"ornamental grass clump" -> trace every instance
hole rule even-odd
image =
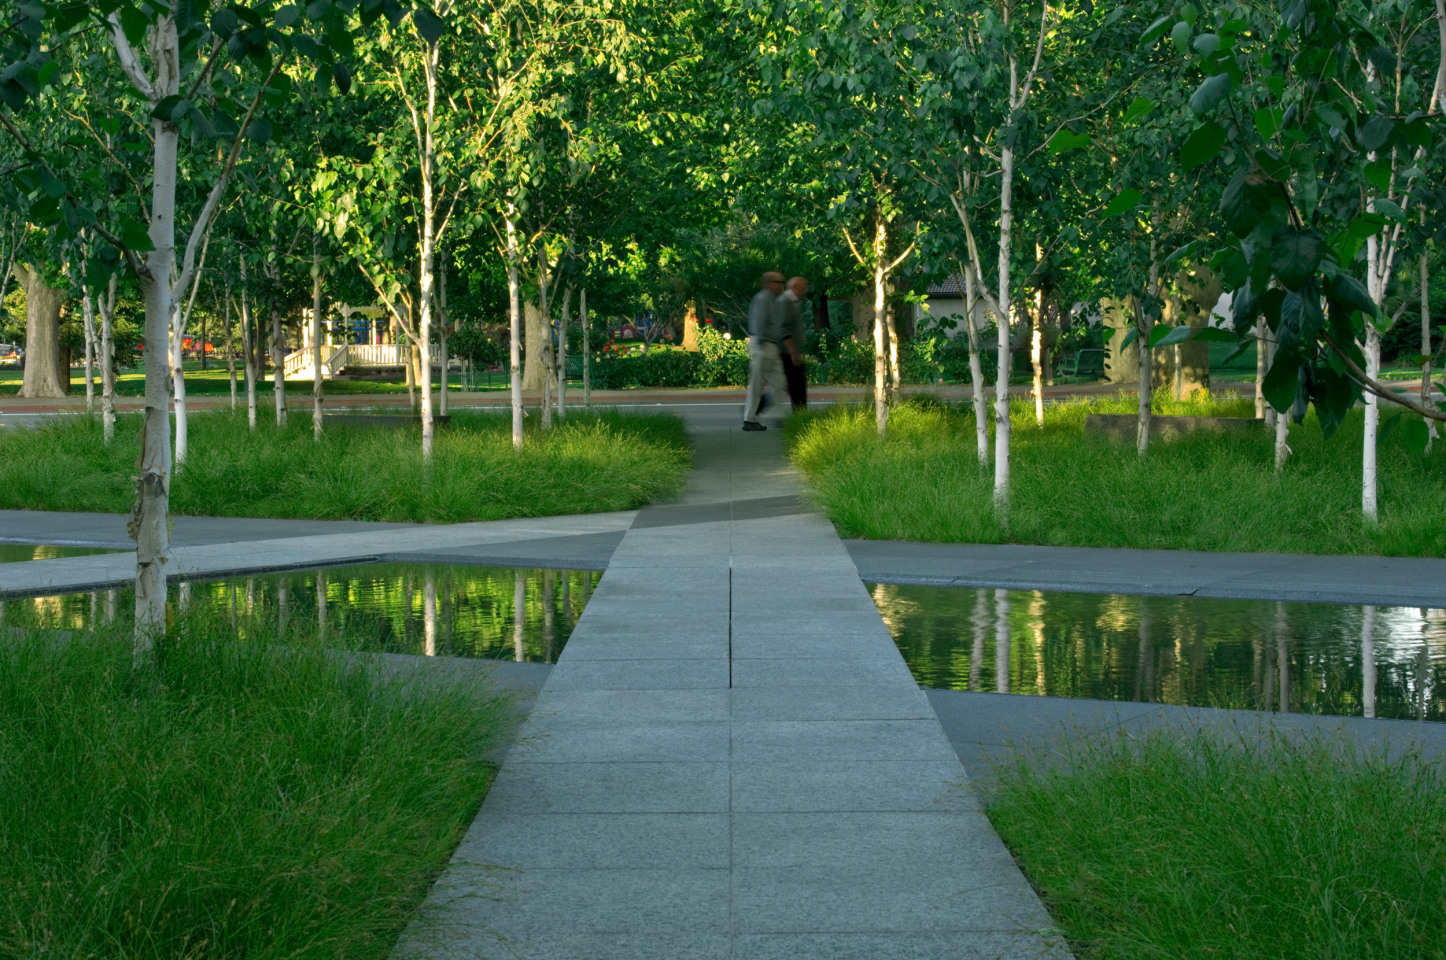
[[[1088,736],[1061,754],[1021,756],[999,768],[986,796],[986,811],[1082,960],[1142,960],[1198,958],[1348,960],[1440,960],[1446,953],[1446,778],[1440,757],[1296,733],[1207,728],[1159,731],[1141,739],[1105,734]]]
[[[520,454],[511,448],[510,413],[459,411],[436,436],[431,470],[421,461],[419,428],[369,427],[329,424],[320,443],[313,441],[309,417],[293,416],[286,428],[264,423],[249,431],[244,414],[223,412],[191,416],[190,457],[171,482],[171,513],[185,515],[424,522],[456,522],[633,509],[679,491],[691,461],[691,446],[681,419],[665,415],[573,411],[550,431],[530,429]],[[136,447],[128,441],[139,429],[139,416],[118,419],[115,443],[104,445],[99,421],[80,417],[58,418],[41,429],[0,435],[0,508],[124,512],[132,508]]]
[[[154,670],[133,674],[128,622],[91,633],[8,628],[0,651],[0,956],[245,958],[386,957],[475,814],[495,770],[480,757],[499,744],[514,722],[507,703],[481,686],[408,681],[312,646],[282,648],[228,637],[224,621],[187,616],[160,645]]]

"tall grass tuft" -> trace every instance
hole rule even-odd
[[[283,429],[267,423],[250,432],[244,416],[225,412],[192,415],[190,422],[190,457],[172,479],[171,510],[181,515],[454,522],[632,509],[680,490],[692,456],[684,424],[677,417],[610,412],[574,412],[551,431],[529,430],[522,454],[512,451],[509,414],[462,411],[453,416],[450,426],[437,430],[431,471],[423,467],[418,429],[329,427],[320,443],[313,442],[309,418],[297,416]],[[99,421],[81,417],[57,418],[42,429],[10,431],[0,437],[0,508],[110,512],[129,512],[134,496],[135,436],[141,426],[138,414],[118,420],[115,444],[104,446]]]
[[[1411,753],[1390,758],[1382,749],[1281,733],[1263,735],[1207,730],[1158,732],[1136,742],[1123,737],[1087,739],[1064,757],[1065,765],[1022,757],[998,770],[999,780],[986,796],[986,811],[1083,960],[1154,960],[1158,958],[1309,958],[1313,960],[1441,960],[1446,951],[1446,778],[1439,763]]]
[[[162,645],[155,673],[133,675],[125,630],[64,635],[33,629],[9,630],[0,649],[0,956],[172,958],[386,957],[476,811],[494,770],[478,756],[499,742],[513,723],[504,701],[478,688],[410,683],[309,647],[277,648],[228,638],[223,623],[191,618]]]
[[[1153,442],[1144,461],[1137,458],[1132,444],[1083,432],[1088,413],[1133,413],[1133,397],[1063,403],[1047,407],[1044,428],[1037,427],[1028,403],[1012,409],[1011,512],[1007,530],[996,521],[992,501],[992,470],[979,469],[972,413],[934,402],[900,404],[891,415],[887,438],[878,438],[868,408],[840,407],[791,417],[786,430],[793,460],[808,474],[815,496],[833,521],[848,534],[873,539],[1336,554],[1446,556],[1446,444],[1426,456],[1410,454],[1398,432],[1380,442],[1380,525],[1372,530],[1362,523],[1360,504],[1362,417],[1358,411],[1327,441],[1311,414],[1304,423],[1290,427],[1291,456],[1281,477],[1273,470],[1273,439],[1266,430],[1200,432]],[[1157,396],[1157,414],[1251,416],[1250,401],[1206,397],[1181,402]]]

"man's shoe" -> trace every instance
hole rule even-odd
[[[763,431],[768,428],[764,425],[755,421],[747,421],[743,423],[742,428],[744,431],[751,432]]]

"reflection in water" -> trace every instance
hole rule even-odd
[[[184,594],[194,615],[224,617],[242,638],[298,642],[322,637],[331,647],[430,655],[500,658],[531,662],[553,662],[569,637],[600,574],[586,571],[552,571],[455,565],[374,564],[321,571],[184,583],[172,587],[172,598],[178,613]],[[0,601],[0,622],[82,630],[101,617],[107,623],[134,602],[129,589],[105,590],[98,610],[94,593]]]
[[[870,585],[874,599],[918,682],[923,686],[1073,697],[1410,719],[1446,720],[1439,693],[1446,690],[1446,610],[1385,608],[1174,597],[1142,597],[883,585]],[[986,639],[992,623],[995,641],[991,648]]]
[[[110,549],[65,546],[0,543],[0,563],[4,563],[75,557],[124,552]]]

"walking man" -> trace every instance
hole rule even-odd
[[[801,308],[809,289],[808,281],[799,275],[788,281],[786,289],[778,300],[783,312],[783,345],[780,351],[780,358],[794,410],[806,408],[806,370],[802,353],[805,343],[806,331]]]
[[[758,411],[765,380],[776,396],[788,388],[779,356],[780,344],[783,332],[783,310],[778,298],[783,291],[784,281],[780,273],[770,271],[763,275],[761,288],[751,301],[749,311],[749,333],[750,375],[742,429],[746,431],[762,431],[767,428],[758,421]]]

